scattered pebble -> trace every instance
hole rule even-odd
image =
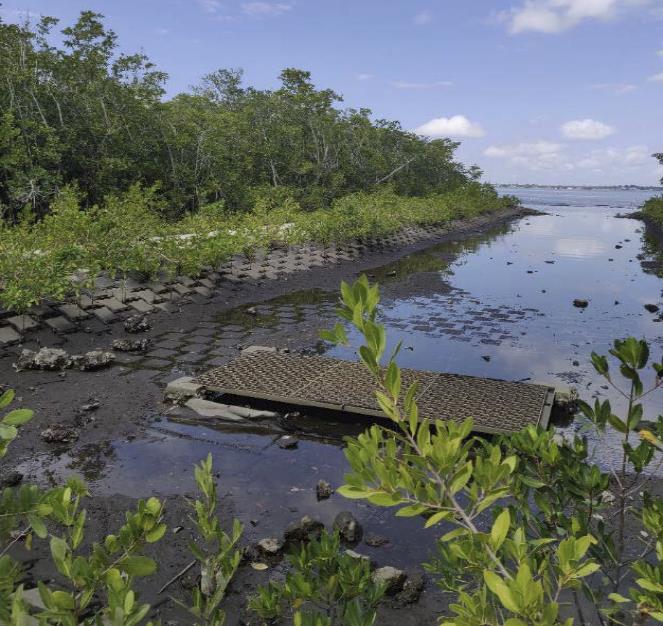
[[[319,501],[324,499],[328,499],[332,495],[334,491],[330,484],[327,481],[321,480],[316,484],[316,494],[318,502]]]
[[[78,440],[80,434],[75,429],[57,424],[48,427],[39,434],[47,443],[72,443]]]
[[[135,334],[136,333],[144,332],[150,329],[151,327],[147,316],[143,315],[133,315],[125,320],[124,325],[125,330],[129,333]]]
[[[277,445],[282,449],[294,449],[298,447],[298,440],[296,437],[289,435],[284,435],[277,440]]]

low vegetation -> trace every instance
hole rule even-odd
[[[648,221],[659,227],[663,227],[663,196],[659,197],[654,197],[646,201],[641,208],[641,215]]]
[[[198,275],[203,267],[216,267],[234,255],[242,254],[252,261],[258,249],[268,249],[270,245],[289,245],[315,242],[324,246],[358,238],[372,238],[395,232],[407,225],[425,225],[474,216],[518,203],[514,198],[498,196],[492,187],[469,181],[454,191],[420,197],[398,195],[389,187],[373,193],[358,192],[335,200],[329,207],[307,212],[288,193],[274,192],[257,200],[252,211],[232,213],[220,202],[208,205],[175,221],[165,216],[167,206],[155,190],[134,186],[127,193],[107,197],[103,203],[84,209],[80,195],[70,188],[62,191],[52,205],[49,213],[36,222],[26,221],[16,225],[0,224],[0,304],[9,310],[24,312],[45,299],[60,301],[68,297],[75,297],[92,285],[101,270],[122,279],[136,273],[144,278],[173,276],[181,274]]]
[[[608,474],[592,463],[585,438],[563,439],[557,432],[532,426],[516,434],[489,440],[472,436],[472,421],[433,423],[418,416],[416,384],[404,390],[396,359],[400,345],[386,359],[386,330],[377,322],[379,291],[364,278],[351,286],[343,284],[340,316],[365,339],[358,352],[363,363],[375,376],[378,402],[394,427],[374,426],[358,437],[347,438],[346,454],[351,469],[339,494],[396,510],[396,516],[421,517],[424,529],[439,529],[438,556],[426,567],[449,599],[447,615],[439,622],[447,626],[570,626],[574,624],[631,625],[663,621],[663,499],[649,491],[649,482],[661,465],[663,417],[646,421],[641,399],[663,387],[663,363],[651,362],[647,343],[633,338],[615,341],[610,353],[627,385],[620,388],[608,357],[592,354],[593,367],[625,398],[625,415],[617,416],[607,400],[580,404],[587,428],[622,441],[623,458],[618,469]],[[164,503],[154,498],[139,502],[117,533],[82,551],[86,514],[80,505],[87,495],[85,486],[73,478],[65,486],[44,490],[32,485],[5,488],[0,499],[0,624],[20,625],[33,613],[40,623],[69,625],[106,623],[123,626],[145,623],[151,608],[139,601],[133,588],[137,577],[153,575],[159,564],[144,554],[146,545],[163,540],[166,530],[163,520]],[[370,626],[377,623],[377,611],[385,589],[372,581],[368,561],[345,554],[337,535],[326,535],[293,549],[286,578],[268,583],[248,599],[249,609],[266,622],[289,620],[297,626]],[[197,584],[187,601],[177,600],[192,613],[192,623],[207,626],[224,624],[223,598],[240,564],[241,525],[236,521],[229,535],[222,530],[216,517],[216,494],[210,457],[196,468],[195,476],[202,497],[192,504],[192,516],[200,538],[192,547],[199,576]],[[38,588],[45,610],[26,603],[20,564],[10,556],[19,541],[28,548],[36,541],[48,541],[54,567],[61,575],[57,585],[40,582]],[[9,411],[0,422],[0,456],[33,414],[27,409]],[[346,326],[340,323],[323,337],[334,342],[346,342]],[[7,407],[14,397],[10,390],[0,398],[0,407]],[[645,390],[643,378],[651,378],[652,385]]]

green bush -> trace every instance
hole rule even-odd
[[[78,191],[73,188],[65,188],[56,199],[49,214],[34,224],[27,222],[14,226],[0,225],[0,303],[11,311],[24,312],[45,299],[60,301],[69,296],[77,297],[84,288],[90,287],[101,270],[125,280],[132,273],[149,279],[161,272],[171,276],[182,274],[197,275],[204,267],[214,267],[240,253],[253,262],[258,249],[266,249],[274,242],[285,244],[320,243],[323,247],[357,238],[375,238],[395,232],[406,225],[425,225],[497,210],[518,202],[512,198],[501,198],[488,186],[471,183],[454,192],[421,198],[399,196],[389,188],[373,193],[355,193],[337,200],[328,208],[306,213],[287,192],[259,195],[251,212],[230,213],[221,202],[207,205],[175,222],[166,219],[167,212],[154,187],[133,186],[125,194],[108,196],[103,204],[83,210]]]
[[[642,207],[641,210],[642,215],[648,220],[660,227],[663,226],[663,196],[652,198],[646,201]]]

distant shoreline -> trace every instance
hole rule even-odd
[[[658,191],[663,192],[663,187],[657,186],[622,185],[605,186],[581,185],[556,185],[534,184],[518,184],[492,183],[497,188],[514,188],[525,189],[538,188],[558,190],[629,190],[652,191]]]

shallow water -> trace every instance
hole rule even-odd
[[[653,357],[660,360],[663,348],[658,315],[646,312],[644,303],[663,305],[663,280],[650,270],[640,221],[617,218],[617,213],[632,210],[643,201],[642,192],[609,192],[573,193],[544,190],[522,191],[524,203],[548,214],[529,217],[472,238],[443,243],[369,273],[383,285],[382,317],[392,343],[402,339],[401,366],[577,387],[583,398],[608,397],[618,407],[622,400],[594,374],[588,359],[592,350],[606,354],[613,338],[634,335],[651,341]],[[94,494],[135,496],[189,494],[194,488],[192,465],[211,452],[220,478],[220,492],[232,505],[232,513],[246,523],[247,540],[281,533],[286,524],[306,514],[320,517],[328,526],[339,510],[351,509],[369,532],[387,535],[393,542],[384,548],[360,547],[380,562],[401,566],[414,565],[430,557],[436,534],[421,530],[421,519],[393,518],[393,512],[335,496],[321,503],[316,500],[315,485],[321,478],[338,487],[347,469],[339,436],[353,432],[347,424],[307,423],[311,436],[301,434],[297,450],[281,450],[275,443],[276,433],[251,433],[178,422],[162,416],[142,438],[88,446],[54,460],[50,455],[34,458],[17,469],[34,476],[47,471],[56,481],[76,469],[90,481]],[[326,350],[316,340],[316,330],[335,324],[336,285],[330,285],[330,291],[310,290],[225,313],[205,325],[204,344],[223,360],[237,353],[235,343],[288,346],[293,338],[315,350]],[[597,461],[606,469],[613,466],[620,452],[619,441],[593,439]],[[663,412],[662,390],[647,400],[647,417]],[[329,355],[356,359],[352,348],[326,348]],[[583,430],[581,419],[563,428],[568,435]],[[573,307],[573,298],[590,300],[586,310]]]

